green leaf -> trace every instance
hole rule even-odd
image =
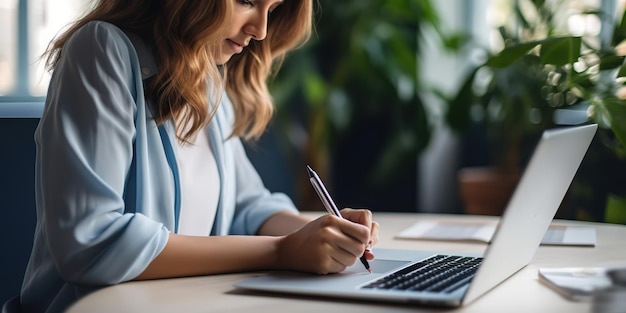
[[[315,107],[323,104],[326,97],[328,88],[323,78],[318,75],[310,75],[304,78],[304,92],[306,97],[309,101],[309,104]]]
[[[515,16],[518,21],[523,29],[530,29],[531,25],[526,17],[525,18],[524,12],[520,6],[518,1],[517,3],[516,1],[516,5],[514,6]]]
[[[577,61],[580,55],[581,45],[582,41],[581,37],[562,37],[558,38],[552,38],[545,40],[542,44],[540,53],[542,64],[550,64],[558,66],[562,66],[567,64],[571,64]]]
[[[403,168],[398,165],[403,164],[400,160],[413,159],[419,147],[420,142],[412,128],[408,125],[398,125],[394,131],[394,135],[389,137],[377,159],[377,163],[370,175],[370,182],[377,183],[388,181],[392,177],[399,175]]]
[[[626,77],[626,59],[624,59],[624,61],[621,66],[618,72],[617,77]]]
[[[617,56],[617,55],[613,53],[602,56],[600,59],[600,71],[614,69],[620,67],[624,62],[624,57],[622,56]]]
[[[512,64],[521,58],[538,45],[540,44],[540,41],[531,41],[533,42],[522,43],[507,47],[494,56],[489,59],[485,64],[487,66],[497,68],[503,68],[508,66]]]
[[[613,34],[612,43],[613,46],[617,45],[625,39],[626,39],[626,10],[624,10],[624,11],[621,18],[621,22],[616,26]]]
[[[626,224],[626,196],[620,196],[613,194],[609,194],[607,198],[607,202],[605,212],[605,222],[616,224]]]
[[[610,128],[613,133],[622,146],[622,147],[626,148],[626,123],[622,123],[626,120],[626,101],[613,97],[614,98],[605,99],[601,101],[596,101],[592,107],[592,119],[601,126]]]
[[[471,122],[470,115],[470,110],[474,100],[474,94],[472,88],[476,74],[480,67],[478,67],[472,71],[466,79],[458,93],[449,103],[445,117],[447,123],[455,132],[462,133],[468,128]]]
[[[459,51],[464,45],[470,41],[470,37],[466,34],[462,33],[455,33],[451,34],[439,34],[442,39],[444,48],[448,51]]]
[[[610,117],[610,127],[613,132],[621,143],[623,147],[626,147],[626,123],[623,122],[626,121],[626,101],[617,99],[609,99],[604,102],[604,106]]]
[[[544,6],[545,2],[545,0],[534,0],[532,1],[535,6],[536,9],[539,10]]]

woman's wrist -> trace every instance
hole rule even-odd
[[[276,270],[289,270],[290,268],[288,265],[288,259],[284,252],[288,249],[290,249],[285,246],[288,239],[286,234],[285,236],[279,236],[273,237],[273,256],[272,267],[269,269]]]

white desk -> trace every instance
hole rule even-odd
[[[593,226],[597,230],[597,246],[590,247],[541,246],[531,263],[516,274],[468,306],[455,309],[447,309],[378,303],[366,303],[349,300],[328,299],[298,296],[270,294],[241,290],[233,287],[233,283],[260,274],[254,273],[220,275],[126,283],[101,289],[83,298],[70,308],[69,313],[86,312],[250,312],[258,313],[269,312],[308,312],[323,313],[338,312],[342,313],[351,312],[365,313],[372,312],[521,312],[539,313],[544,312],[591,312],[591,303],[569,301],[538,281],[537,271],[539,267],[595,266],[626,265],[626,226],[572,221],[556,221],[560,224]],[[493,217],[404,213],[376,213],[375,218],[381,225],[380,241],[377,247],[423,250],[436,250],[482,253],[487,245],[479,243],[442,242],[393,239],[394,235],[422,218],[489,220]],[[322,213],[305,213],[311,215],[318,215]]]

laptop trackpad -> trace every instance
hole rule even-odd
[[[411,261],[392,260],[376,259],[369,262],[372,273],[377,273],[382,274],[398,268],[410,262]],[[347,268],[343,273],[367,273],[363,265],[359,260],[354,265]]]

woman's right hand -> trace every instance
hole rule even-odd
[[[281,238],[278,243],[278,268],[323,274],[340,272],[352,265],[362,256],[370,240],[371,232],[369,228],[361,224],[330,215],[325,215],[309,223],[295,232]]]

